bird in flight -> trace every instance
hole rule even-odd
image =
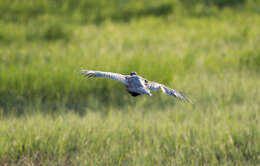
[[[123,83],[126,87],[127,91],[134,97],[145,94],[145,95],[152,96],[152,93],[149,91],[156,91],[160,90],[165,94],[175,97],[180,100],[187,102],[191,102],[191,100],[183,93],[170,88],[165,86],[165,85],[155,82],[150,81],[140,76],[135,72],[131,72],[130,75],[124,75],[116,73],[108,72],[97,71],[84,69],[80,72],[86,77],[103,77],[107,78]]]

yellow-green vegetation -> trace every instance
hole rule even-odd
[[[24,165],[32,163],[36,165],[135,165],[255,165],[259,164],[260,135],[259,130],[259,106],[252,104],[244,104],[238,105],[232,104],[224,106],[218,102],[203,106],[183,106],[179,105],[172,108],[161,110],[132,109],[126,110],[111,110],[106,114],[89,111],[86,115],[82,117],[73,113],[64,114],[53,117],[49,115],[44,116],[39,114],[31,116],[19,118],[8,118],[1,120],[0,133],[1,131],[0,144],[1,165],[5,163]]]
[[[0,165],[146,165],[260,165],[260,46],[260,19],[258,1],[251,0],[247,1],[220,0],[180,1],[148,1],[127,1],[114,0],[110,2],[89,0],[66,1],[52,0],[27,1],[23,0],[6,1],[0,0]],[[120,83],[105,79],[86,79],[79,74],[80,68],[115,72],[126,74],[135,71],[147,79],[162,83],[177,90],[186,92],[193,99],[193,104],[180,102],[173,98],[158,92],[152,97],[145,96],[131,97]]]

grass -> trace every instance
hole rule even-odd
[[[225,88],[220,84],[216,83],[210,86],[209,90],[215,92],[214,88],[218,85],[223,88],[219,94],[214,94],[215,101],[207,102],[199,101],[194,105],[189,105],[179,104],[171,108],[163,109],[144,109],[143,107],[131,108],[122,110],[110,109],[106,113],[90,110],[83,116],[73,113],[60,114],[52,116],[49,114],[45,115],[39,112],[29,116],[5,118],[1,120],[0,155],[2,156],[0,162],[4,163],[25,165],[29,164],[34,165],[255,165],[259,164],[260,146],[260,133],[259,129],[260,125],[260,120],[258,115],[259,103],[257,105],[251,98],[259,99],[259,91],[254,93],[250,88],[253,83],[251,79],[247,80],[249,84],[244,82],[248,76],[244,75],[240,82],[231,81],[231,84],[242,84],[241,90],[241,95],[247,95],[237,104],[238,96],[233,96],[234,90],[228,90],[232,96],[222,98]],[[198,83],[207,84],[211,80],[203,79]],[[236,81],[240,80],[237,76]],[[227,79],[225,83],[230,81]]]
[[[90,25],[80,26],[76,25],[69,28],[72,33],[69,39],[44,40],[40,37],[33,40],[26,41],[26,37],[1,45],[1,75],[0,102],[3,109],[8,110],[15,106],[18,112],[23,112],[27,106],[43,102],[47,108],[54,108],[62,106],[83,112],[86,107],[98,108],[100,100],[106,105],[119,106],[126,104],[130,97],[127,93],[121,93],[124,87],[107,80],[87,80],[78,74],[79,69],[84,68],[117,72],[127,74],[132,71],[136,71],[148,79],[158,81],[178,89],[190,92],[189,85],[184,86],[182,81],[194,73],[208,72],[210,74],[217,74],[229,71],[237,72],[246,71],[254,73],[259,71],[259,59],[260,51],[258,47],[259,25],[259,16],[251,14],[238,15],[230,15],[231,19],[226,19],[224,14],[216,18],[188,18],[178,19],[173,16],[167,19],[155,19],[151,17],[134,21],[126,24],[107,22],[100,26]],[[28,29],[23,26],[10,25],[9,29],[25,36],[34,30],[30,24]],[[113,91],[117,86],[120,91]]]
[[[83,24],[72,17],[68,18],[46,12],[44,8],[36,18],[25,14],[18,19],[30,19],[24,22],[11,19],[16,5],[5,15],[1,15],[0,30],[0,165],[260,165],[260,121],[259,117],[260,97],[260,81],[259,72],[260,60],[259,37],[260,16],[257,12],[239,11],[225,8],[212,16],[189,17],[171,13],[158,16],[146,14],[134,17],[127,21],[115,21],[109,16],[98,24],[94,23]],[[125,90],[123,85],[104,79],[85,79],[78,73],[81,68],[109,71],[127,74],[134,70],[148,79],[160,82],[177,90],[188,92],[195,104],[186,104],[157,92],[153,97],[143,96],[132,98]],[[28,14],[26,9],[19,9]]]

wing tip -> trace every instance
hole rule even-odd
[[[94,76],[92,72],[90,71],[92,70],[85,69],[81,69],[80,71],[80,75],[81,74],[84,76],[89,78]]]
[[[179,92],[180,96],[178,97],[181,101],[193,104],[193,102],[190,97],[189,98],[187,94],[183,92]]]

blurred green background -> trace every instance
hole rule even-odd
[[[12,110],[21,114],[29,106],[41,106],[45,110],[50,108],[55,109],[61,107],[70,108],[83,114],[86,107],[119,106],[125,105],[129,99],[129,94],[120,92],[125,88],[115,83],[104,80],[88,80],[82,79],[78,72],[80,68],[103,70],[127,74],[132,71],[136,71],[148,79],[172,85],[173,80],[183,92],[188,87],[182,85],[183,79],[196,73],[232,71],[234,72],[246,69],[249,72],[259,71],[260,58],[258,45],[259,41],[259,1],[231,0],[217,0],[213,1],[205,0],[196,1],[188,0],[183,1],[171,0],[155,1],[123,0],[101,1],[89,0],[69,0],[65,1],[55,0],[16,0],[12,1],[0,1],[0,12],[1,72],[0,105],[3,110]],[[187,89],[188,93],[192,93],[192,89]]]
[[[0,165],[148,165],[260,165],[260,92],[259,88],[260,82],[260,0],[254,0],[130,0],[0,0],[0,146]],[[147,79],[162,83],[177,90],[186,92],[195,104],[186,104],[158,92],[151,97],[146,96],[132,97],[125,91],[125,87],[119,83],[105,79],[86,79],[78,73],[83,68],[128,74],[134,70]]]

